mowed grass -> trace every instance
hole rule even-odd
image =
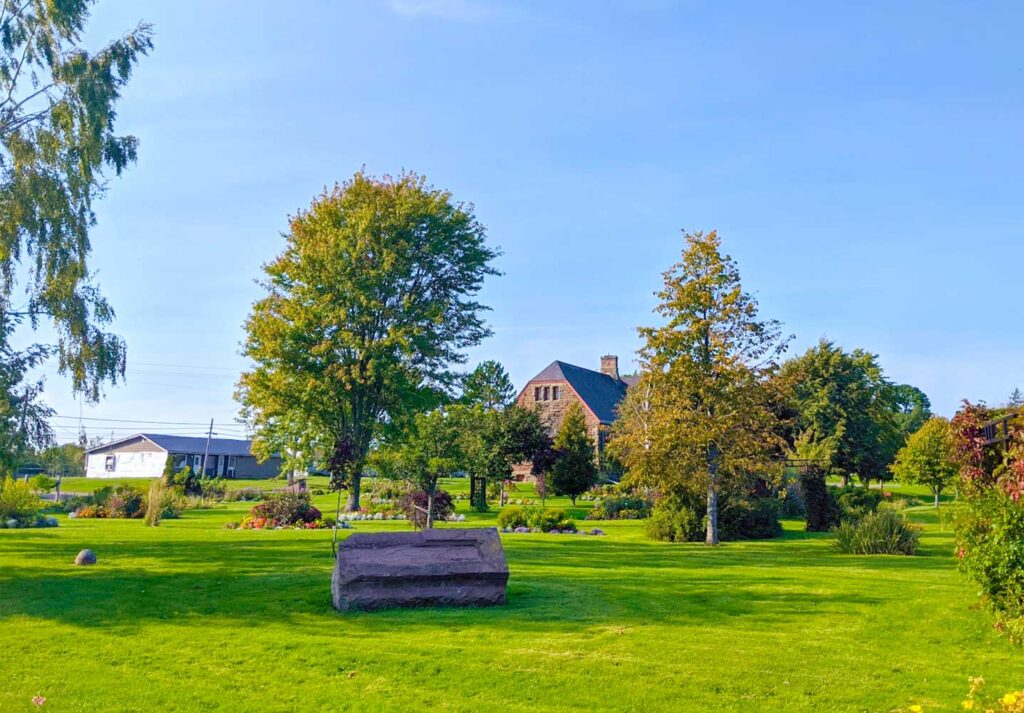
[[[147,528],[141,521],[63,520],[55,530],[0,530],[0,711],[35,710],[31,697],[46,696],[45,711],[171,710],[358,711],[390,710],[619,711],[884,711],[918,702],[927,711],[958,710],[970,675],[983,675],[993,693],[1024,685],[1024,651],[997,637],[984,613],[975,609],[973,588],[955,572],[951,532],[931,508],[911,511],[925,527],[919,557],[856,557],[831,552],[828,535],[806,535],[794,520],[782,540],[728,544],[718,548],[648,542],[638,522],[597,523],[608,536],[503,535],[511,572],[506,607],[468,610],[402,610],[341,615],[330,607],[330,531],[226,531],[222,523],[240,518],[250,504],[233,503]],[[96,550],[99,565],[75,568],[70,562],[83,546]],[[359,522],[356,531],[405,529],[404,522]],[[468,514],[468,525],[493,525],[496,514]],[[333,500],[328,494],[315,499],[326,511]]]

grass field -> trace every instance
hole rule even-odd
[[[728,544],[716,549],[648,542],[638,522],[599,523],[608,536],[503,535],[511,571],[506,607],[476,610],[409,610],[340,615],[330,608],[330,531],[240,531],[223,529],[223,522],[241,517],[249,504],[231,503],[148,528],[140,521],[66,520],[56,529],[0,530],[0,711],[35,710],[31,697],[46,696],[45,711],[169,710],[358,711],[388,710],[517,711],[611,710],[722,711],[887,711],[916,702],[927,711],[958,710],[970,675],[983,675],[992,691],[1004,692],[1024,684],[1024,652],[995,635],[985,614],[974,609],[973,589],[955,572],[950,530],[930,508],[915,508],[912,517],[926,525],[917,557],[858,557],[833,553],[826,535],[806,535],[794,520],[782,540]],[[70,563],[83,546],[95,549],[100,564],[80,569]],[[405,528],[402,522],[360,523],[357,532]],[[468,513],[467,525],[494,524],[495,515]],[[332,497],[319,496],[316,503],[328,511]]]

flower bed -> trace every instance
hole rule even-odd
[[[565,534],[591,536],[604,536],[605,532],[599,528],[593,528],[589,530],[563,529],[555,528],[545,531],[538,527],[533,527],[520,526],[513,528],[507,527],[500,529],[503,534]]]

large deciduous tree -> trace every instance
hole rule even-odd
[[[893,385],[886,379],[876,355],[857,348],[849,353],[826,339],[821,341],[799,357],[788,360],[780,370],[780,390],[788,393],[796,412],[795,427],[798,456],[813,450],[826,472],[837,472],[845,477],[857,476],[865,483],[874,480],[885,480],[891,477],[888,468],[904,439],[896,414],[899,410]]]
[[[108,171],[118,175],[136,158],[137,139],[114,133],[115,106],[136,62],[152,48],[152,29],[144,23],[93,53],[81,47],[81,38],[94,0],[0,0],[0,363],[6,365],[0,378],[0,437],[7,453],[23,453],[53,441],[46,419],[49,409],[39,402],[40,384],[25,382],[27,370],[56,354],[58,372],[70,376],[72,388],[91,402],[100,399],[103,384],[116,382],[124,374],[125,346],[122,339],[103,330],[115,314],[94,283],[87,263],[91,250],[89,231],[95,222],[93,203],[104,192]],[[26,322],[33,329],[48,321],[57,336],[55,344],[37,344],[17,352],[9,342],[17,326]]]
[[[724,484],[738,482],[754,474],[767,475],[779,469],[771,457],[778,447],[777,422],[771,403],[772,394],[766,382],[786,344],[777,321],[759,319],[757,301],[743,290],[735,261],[720,252],[721,242],[716,232],[684,234],[686,243],[681,261],[665,272],[657,310],[665,324],[638,330],[645,343],[640,352],[643,374],[623,413],[614,451],[634,476],[663,492],[701,492],[706,499],[706,544],[718,544],[718,495]]]
[[[554,440],[555,459],[550,468],[549,479],[546,483],[554,494],[569,496],[574,507],[577,497],[586,491],[596,483],[598,470],[595,460],[595,449],[589,434],[583,410],[579,402],[574,402],[567,408],[561,425]]]
[[[959,472],[955,449],[949,422],[941,417],[933,417],[909,437],[906,444],[897,454],[891,469],[897,480],[903,483],[926,485],[933,495],[935,507],[939,507],[940,495],[943,490],[953,484]]]
[[[348,509],[359,508],[361,474],[372,443],[390,428],[402,428],[415,413],[435,407],[458,381],[454,367],[465,362],[464,350],[491,334],[481,317],[486,308],[474,299],[486,277],[498,273],[490,264],[497,253],[486,244],[485,231],[469,205],[454,201],[450,193],[427,186],[424,178],[412,173],[378,179],[362,173],[324,193],[291,219],[284,251],[265,267],[267,295],[256,302],[246,324],[244,352],[255,364],[239,381],[238,396],[255,431],[254,450],[261,456],[283,452],[287,468],[303,468],[316,461],[330,469],[333,488],[349,490]]]

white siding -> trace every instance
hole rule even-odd
[[[129,452],[95,453],[87,455],[86,477],[99,478],[153,478],[161,476],[166,462],[167,454],[161,450],[156,450],[145,452]],[[115,458],[115,469],[109,472],[106,468],[106,461],[109,455]]]

